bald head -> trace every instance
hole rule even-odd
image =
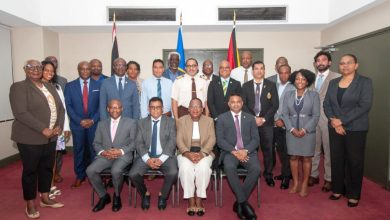
[[[113,70],[114,68],[114,72],[117,76],[121,77],[125,75],[127,68],[126,61],[122,58],[116,58],[114,61],[113,66],[114,64]]]
[[[219,73],[220,77],[224,78],[225,79],[229,77],[230,77],[231,70],[230,63],[226,60],[221,60],[219,64]]]
[[[90,75],[91,75],[90,66],[88,61],[82,61],[80,62],[79,62],[77,67],[79,75],[81,79],[85,80],[89,79]]]
[[[249,51],[243,51],[241,55],[241,65],[246,69],[248,69],[252,64],[252,53]]]
[[[275,69],[277,73],[279,68],[279,67],[283,65],[288,65],[288,61],[286,57],[280,56],[282,57],[277,58],[275,65]]]
[[[214,70],[213,69],[213,64],[211,60],[210,59],[206,59],[203,63],[202,72],[208,77],[210,77]]]

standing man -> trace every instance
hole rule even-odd
[[[122,58],[118,58],[114,60],[114,68],[113,66],[114,73],[111,77],[106,80],[104,80],[101,86],[100,99],[100,117],[102,120],[107,118],[108,116],[106,109],[109,102],[113,99],[117,99],[121,101],[123,107],[123,111],[122,116],[134,119],[139,119],[140,113],[140,108],[139,97],[136,83],[125,76],[127,68],[126,61]]]
[[[149,101],[152,97],[158,97],[162,99],[165,104],[164,107],[163,112],[166,116],[171,117],[171,99],[172,81],[162,76],[164,71],[164,65],[163,60],[159,59],[154,59],[152,66],[153,76],[149,77],[148,79],[144,80],[142,84],[141,103],[141,119],[146,117],[151,113],[148,111]]]
[[[135,146],[135,141],[137,129],[137,121],[121,116],[123,109],[121,102],[119,100],[113,99],[108,104],[107,108],[110,118],[104,120],[99,123],[97,127],[96,134],[93,145],[97,153],[97,157],[87,169],[88,177],[94,189],[98,194],[100,199],[99,201],[92,211],[95,212],[102,210],[111,200],[109,195],[106,190],[101,179],[100,174],[104,169],[111,169],[112,181],[114,188],[114,194],[113,198],[112,211],[116,212],[120,210],[122,206],[120,197],[123,181],[123,170],[131,163]]]
[[[201,76],[203,76],[203,77],[208,83],[209,85],[212,80],[217,78],[217,76],[213,74],[214,70],[213,69],[213,63],[210,59],[206,59],[203,63],[202,72]]]
[[[236,202],[234,203],[233,210],[240,219],[257,219],[256,214],[252,206],[248,203],[248,199],[252,190],[256,184],[260,173],[260,164],[258,158],[257,149],[259,145],[259,138],[258,131],[254,117],[247,113],[242,111],[243,103],[241,96],[238,94],[231,94],[228,105],[229,105],[230,111],[224,113],[219,116],[216,130],[218,147],[222,150],[220,158],[220,161],[223,162],[224,171],[227,175],[228,181],[236,197]],[[237,167],[240,165],[249,171],[243,183],[242,184],[237,174]]]
[[[169,67],[164,71],[163,76],[164,77],[171,80],[173,83],[176,79],[176,78],[184,74],[180,70],[179,72],[178,68],[180,61],[181,58],[179,53],[177,52],[170,52],[168,55],[168,63]]]
[[[291,176],[291,172],[290,165],[289,156],[287,152],[286,135],[286,131],[284,122],[281,116],[283,107],[284,94],[289,91],[295,90],[295,86],[289,82],[289,78],[291,74],[291,67],[286,64],[278,67],[278,74],[270,77],[268,79],[273,82],[276,83],[276,87],[278,92],[279,102],[279,107],[275,115],[274,120],[275,124],[273,130],[274,130],[273,147],[273,151],[276,147],[281,163],[281,174],[273,178],[276,180],[282,180],[280,187],[282,189],[288,189]],[[274,156],[273,166],[276,162],[276,156]]]
[[[260,137],[260,146],[263,153],[264,167],[264,175],[267,185],[271,187],[275,185],[272,172],[273,166],[273,149],[272,151],[274,116],[279,106],[279,101],[275,83],[272,82],[264,78],[265,74],[265,64],[261,61],[257,61],[252,64],[254,79],[244,83],[242,90],[242,96],[244,104],[244,111],[255,116],[256,124],[258,128],[258,132]]]
[[[163,210],[166,208],[168,195],[172,186],[177,179],[178,169],[176,154],[176,128],[174,119],[163,115],[163,101],[159,97],[154,97],[149,100],[149,108],[150,116],[149,116],[138,121],[138,132],[136,140],[136,148],[138,156],[131,168],[129,175],[133,184],[134,184],[141,196],[142,200],[141,208],[145,210],[150,208],[150,198],[151,196],[145,185],[143,176],[148,169],[157,170],[161,170],[164,174],[164,182],[158,197],[158,209]]]
[[[98,59],[92,59],[89,63],[91,67],[91,75],[92,79],[100,83],[105,79],[109,77],[105,75],[102,73],[102,62]]]
[[[65,90],[65,86],[67,83],[67,79],[64,77],[60,76],[60,74],[58,72],[58,61],[56,57],[54,56],[49,56],[45,58],[45,61],[49,61],[52,62],[55,68],[57,76],[57,81],[63,91]]]
[[[175,120],[183,116],[188,114],[188,109],[190,101],[194,98],[198,98],[202,101],[202,105],[206,107],[204,111],[206,116],[208,116],[209,112],[208,108],[206,104],[207,96],[207,91],[208,85],[207,81],[198,74],[198,64],[197,60],[193,58],[189,58],[186,62],[186,70],[187,74],[184,75],[177,78],[173,84],[171,97],[172,99],[172,110]]]
[[[331,159],[329,143],[328,120],[324,112],[323,106],[323,102],[329,85],[329,81],[340,76],[340,74],[330,71],[329,68],[331,65],[331,56],[328,52],[320,51],[315,55],[314,60],[314,66],[316,67],[317,71],[315,83],[314,82],[315,90],[319,93],[320,99],[320,118],[316,128],[316,145],[314,157],[312,159],[312,168],[310,177],[308,185],[313,186],[319,183],[319,169],[320,157],[323,147],[324,157],[324,167],[325,171],[324,178],[324,184],[322,188],[322,192],[329,192],[331,189]]]
[[[252,55],[250,51],[243,51],[241,55],[241,66],[236,68],[232,70],[231,75],[231,77],[235,79],[241,83],[241,86],[246,82],[252,79],[253,79],[251,64],[252,66]]]
[[[216,80],[211,81],[208,88],[207,99],[207,104],[210,111],[211,117],[216,121],[219,115],[228,111],[229,111],[228,101],[231,94],[241,94],[241,84],[236,80],[230,77],[231,69],[229,62],[226,60],[222,60],[219,65],[219,77],[215,75]]]
[[[95,154],[93,147],[93,142],[95,134],[96,126],[99,120],[99,90],[100,84],[91,78],[91,73],[89,63],[86,61],[81,61],[78,65],[79,78],[67,84],[64,91],[66,108],[70,119],[70,128],[72,132],[73,140],[74,162],[74,169],[76,176],[76,181],[70,186],[73,188],[79,188],[85,180],[86,174],[86,169],[90,163],[94,160]]]
[[[279,71],[278,71],[280,67],[280,66],[284,65],[288,65],[288,61],[286,57],[280,56],[282,57],[278,57],[276,60],[275,64],[275,68],[276,74],[272,76],[275,78],[276,81],[277,77],[276,77],[279,73]],[[275,80],[274,82],[276,82]]]

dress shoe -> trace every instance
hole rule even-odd
[[[98,203],[97,204],[93,209],[92,211],[95,212],[97,212],[103,209],[104,209],[105,205],[110,203],[111,201],[111,199],[109,195],[110,194],[106,194],[106,195],[99,199]]]
[[[158,199],[158,209],[161,210],[165,210],[165,209],[167,205],[167,200],[161,196],[159,196]]]
[[[142,199],[141,209],[142,208],[144,210],[146,210],[150,208],[150,197],[152,196],[148,195],[144,195]]]
[[[290,188],[289,187],[290,180],[288,178],[284,178],[281,183],[280,188],[280,189],[284,189],[283,190]]]
[[[72,189],[80,188],[80,186],[84,183],[85,179],[79,180],[81,179],[76,179],[75,181],[71,186]]]
[[[29,213],[27,208],[26,206],[25,212],[26,216],[31,219],[36,219],[40,217],[40,215],[39,211],[35,211],[34,213]]]
[[[273,187],[275,186],[275,183],[273,179],[271,178],[273,177],[268,177],[270,178],[266,178],[265,180],[268,186]]]
[[[334,194],[330,194],[332,195],[328,198],[331,200],[338,200],[343,196],[341,194],[337,196]]]
[[[319,184],[319,180],[318,176],[317,178],[309,176],[311,177],[309,177],[308,186],[310,186],[311,187],[315,185],[315,184]]]
[[[121,200],[120,196],[116,196],[115,192],[113,198],[112,211],[115,212],[119,211],[122,207]]]
[[[243,202],[245,203],[240,203],[239,206],[241,206],[242,210],[242,214],[244,215],[245,219],[253,220],[257,219],[256,213],[255,213],[253,209],[248,202]]]
[[[359,201],[355,202],[353,202],[349,200],[348,201],[347,206],[353,208],[353,207],[357,207],[359,203]]]
[[[332,187],[331,182],[325,180],[325,182],[321,190],[324,192],[329,192],[330,191]]]
[[[237,213],[237,217],[240,219],[245,219],[245,217],[242,212],[242,208],[237,201],[236,201],[233,206],[233,211]]]
[[[41,201],[40,202],[40,206],[43,207],[57,208],[61,208],[65,206],[63,205],[65,204],[58,202],[51,204],[47,204]]]

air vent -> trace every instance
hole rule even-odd
[[[229,21],[233,20],[233,16],[235,10],[236,13],[236,20],[251,21],[261,21],[282,20],[286,20],[286,15],[287,7],[255,7],[251,8],[218,8],[218,17],[219,21]]]
[[[110,8],[108,9],[109,17],[108,15],[109,21],[113,21],[113,17],[114,11],[116,16],[116,21],[176,21],[176,9],[174,8],[152,8],[154,9],[148,8]]]

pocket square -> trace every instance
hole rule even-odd
[[[92,90],[92,92],[99,92],[101,90]]]

